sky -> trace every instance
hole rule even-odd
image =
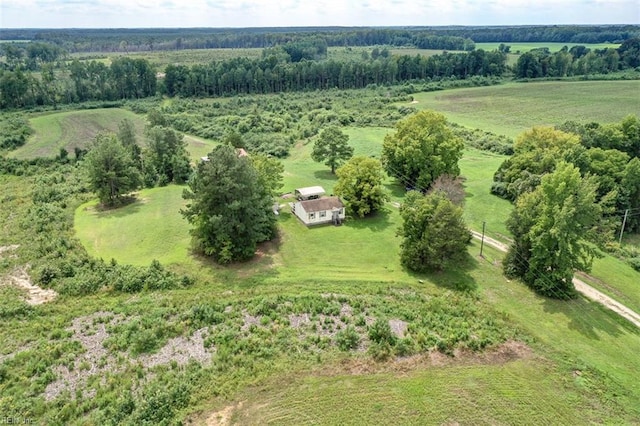
[[[640,0],[343,0],[0,0],[0,28],[128,28],[157,27],[275,27],[298,26],[429,26],[452,25],[523,25],[546,24],[640,24]]]

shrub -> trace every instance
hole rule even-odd
[[[376,343],[387,343],[391,345],[395,344],[396,337],[392,332],[388,321],[379,318],[369,327],[368,332],[370,340]]]
[[[347,351],[357,348],[360,340],[360,336],[353,326],[350,325],[346,328],[338,332],[336,336],[336,343],[340,350]]]

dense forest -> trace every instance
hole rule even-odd
[[[312,37],[321,37],[330,46],[360,46],[385,45],[454,50],[471,50],[474,42],[507,42],[620,43],[628,39],[640,36],[640,27],[632,25],[610,25],[606,26],[534,26],[490,27],[418,27],[396,28],[328,27],[218,29],[207,28],[166,29],[0,29],[0,40],[29,40],[50,42],[70,52],[111,51],[130,52],[134,51],[213,48],[264,48]]]

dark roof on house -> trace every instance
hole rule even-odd
[[[342,209],[344,206],[340,199],[337,197],[324,197],[318,199],[302,201],[300,203],[306,212],[313,212],[326,211],[334,209]]]

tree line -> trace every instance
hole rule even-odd
[[[0,30],[0,39],[15,40],[34,40],[53,44],[70,53],[85,52],[128,52],[160,50],[200,49],[223,48],[267,48],[292,42],[299,42],[311,39],[321,39],[329,46],[368,46],[377,45],[410,46],[427,49],[470,50],[474,49],[474,42],[469,38],[440,33],[437,29],[415,28],[347,28],[314,27],[310,28],[284,28],[206,29],[103,29],[19,30]]]
[[[262,28],[223,29],[208,28],[116,29],[0,29],[0,40],[33,40],[53,43],[70,52],[91,52],[100,51],[123,52],[158,50],[221,48],[264,48],[312,37],[322,37],[329,46],[367,46],[376,45],[413,46],[421,48],[457,50],[472,50],[474,42],[549,42],[572,43],[620,43],[628,39],[640,37],[640,27],[636,25],[615,25],[581,26],[576,25],[542,26],[512,26],[490,27],[475,26],[459,27],[424,27],[382,28],[348,27]]]
[[[506,64],[506,55],[498,52],[486,52],[481,49],[467,53],[446,53],[429,57],[404,55],[368,60],[337,61],[333,60],[317,61],[288,62],[280,60],[274,56],[258,59],[239,58],[202,65],[187,66],[181,65],[168,65],[165,71],[164,89],[169,96],[189,97],[194,96],[222,96],[243,93],[275,93],[285,91],[318,90],[334,88],[345,89],[354,89],[366,87],[371,84],[384,85],[406,81],[417,80],[451,78],[465,79],[472,76],[498,76],[504,72]]]
[[[557,52],[551,53],[548,48],[534,49],[520,56],[514,69],[515,77],[520,78],[563,77],[576,75],[605,74],[626,69],[633,69],[640,66],[640,38],[626,40],[618,49],[609,48],[592,50],[582,45],[574,46],[570,48],[566,46]]]

